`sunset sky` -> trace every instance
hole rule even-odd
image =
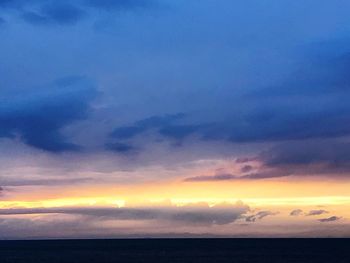
[[[63,238],[164,237],[350,237],[350,26],[349,19],[350,1],[340,0],[234,0],[0,0],[0,239]]]

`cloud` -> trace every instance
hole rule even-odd
[[[329,139],[325,140],[318,140],[310,140],[306,141],[277,143],[267,149],[262,151],[254,156],[245,158],[235,161],[238,165],[242,165],[240,173],[234,174],[219,174],[198,176],[186,178],[185,181],[191,182],[228,180],[249,180],[266,179],[293,176],[329,176],[342,178],[349,176],[350,166],[350,145],[347,141]]]
[[[240,178],[236,176],[231,174],[217,174],[219,175],[207,176],[198,176],[186,178],[183,180],[186,182],[200,182],[215,181],[219,181],[234,180]]]
[[[259,171],[252,173],[237,175],[230,174],[228,173],[222,174],[208,175],[210,176],[205,175],[201,176],[189,177],[184,179],[185,182],[197,182],[218,181],[239,180],[247,180],[266,179],[280,177],[287,176],[291,175],[287,173],[279,170],[275,170],[267,169],[268,170],[261,169],[261,171]]]
[[[250,106],[242,106],[239,116],[235,111],[235,107],[225,109],[227,117],[214,121],[200,122],[192,115],[193,123],[165,125],[160,130],[160,134],[171,138],[182,139],[187,136],[194,135],[204,140],[224,140],[236,143],[269,142],[276,142],[288,140],[301,140],[323,138],[335,138],[350,134],[350,107],[348,103],[350,96],[350,81],[347,70],[350,63],[350,57],[347,49],[343,49],[339,55],[338,45],[330,46],[329,49],[333,48],[332,52],[320,49],[318,53],[307,56],[300,62],[299,69],[284,80],[272,87],[261,87],[242,96],[241,100]]]
[[[299,216],[303,214],[303,210],[299,209],[296,209],[290,212],[290,216]]]
[[[178,113],[174,114],[168,114],[160,116],[153,116],[143,119],[137,121],[133,124],[129,126],[125,126],[119,127],[113,130],[110,135],[110,139],[118,141],[113,143],[108,143],[106,149],[118,152],[128,152],[136,149],[129,144],[125,142],[133,139],[138,136],[143,135],[146,133],[152,133],[165,138],[169,138],[173,139],[178,142],[180,142],[197,129],[197,126],[191,125],[192,126],[176,124],[181,121],[182,121],[186,118],[186,114],[182,113]],[[147,140],[147,135],[143,137],[143,140]]]
[[[246,159],[244,163],[248,165],[252,162],[258,162],[259,164],[252,172],[239,177],[241,179],[264,179],[289,176],[326,176],[331,175],[334,177],[344,177],[348,176],[350,169],[350,145],[346,140],[338,139],[318,139],[314,140],[300,141],[278,143],[268,149],[264,150],[252,157]]]
[[[231,205],[229,204],[219,204],[211,207],[206,204],[195,204],[179,207],[172,206],[164,207],[127,208],[54,208],[13,209],[0,209],[0,215],[22,215],[45,214],[54,214],[77,215],[84,216],[92,220],[153,220],[166,221],[181,224],[202,225],[206,226],[217,225],[223,225],[231,223],[240,218],[245,213],[249,211],[249,207],[241,203]]]
[[[340,172],[342,170],[347,171],[350,167],[349,163],[350,159],[349,155],[350,153],[350,144],[346,142],[332,141],[313,141],[290,143],[282,144],[260,154],[259,159],[263,161],[265,165],[274,167],[281,166],[301,166],[301,167],[314,164],[323,164],[323,169],[331,170]]]
[[[321,223],[328,222],[332,222],[337,221],[341,219],[341,217],[333,216],[332,216],[328,218],[319,219],[318,221],[323,222]]]
[[[63,128],[87,117],[90,110],[90,103],[96,94],[96,90],[93,84],[89,81],[83,78],[74,77],[70,78],[61,79],[50,85],[43,92],[27,95],[1,99],[0,114],[0,137],[16,139],[17,137],[24,143],[38,149],[56,153],[67,151],[74,151],[79,149],[79,146],[68,141],[61,132]],[[51,92],[46,92],[48,88]]]
[[[130,126],[118,127],[112,132],[111,137],[118,139],[131,139],[137,136],[146,132],[150,131],[160,136],[178,141],[182,141],[189,136],[210,128],[210,124],[184,124],[180,121],[185,121],[187,114],[183,113],[177,113],[175,114],[168,114],[162,116],[158,115],[143,119],[136,122]]]
[[[254,222],[258,220],[260,220],[268,216],[272,216],[278,214],[278,212],[266,211],[261,211],[257,213],[249,216],[246,216],[245,219],[246,222]]]
[[[87,0],[85,1],[87,5],[95,8],[104,10],[108,11],[115,10],[126,10],[142,8],[148,8],[153,6],[156,5],[156,1],[152,0]]]
[[[299,61],[298,69],[283,80],[271,86],[260,87],[241,95],[237,99],[245,103],[240,108],[238,115],[237,107],[227,107],[222,114],[212,118],[204,118],[195,113],[186,112],[179,115],[156,115],[148,119],[141,120],[131,125],[117,128],[112,133],[113,139],[126,140],[132,140],[140,134],[146,135],[137,144],[155,137],[144,134],[149,132],[164,139],[179,141],[183,143],[190,143],[194,140],[200,144],[214,141],[218,142],[238,144],[250,144],[258,142],[273,143],[278,146],[257,156],[267,167],[274,168],[283,162],[288,165],[302,165],[322,163],[335,171],[349,168],[349,144],[342,141],[342,137],[350,134],[350,107],[348,103],[350,96],[350,81],[346,70],[350,64],[350,57],[346,48],[339,50],[330,44],[327,50],[320,49],[312,54],[306,56]],[[296,169],[282,169],[274,171],[258,171],[246,176],[252,179],[257,178],[287,176],[297,173]],[[326,146],[330,151],[323,151]],[[250,171],[246,170],[241,173],[247,173]]]
[[[123,143],[108,143],[110,144],[106,144],[106,149],[112,151],[119,153],[124,154],[136,153],[137,152],[137,148],[129,144]]]
[[[15,10],[20,17],[25,21],[33,25],[62,25],[67,26],[76,24],[89,15],[97,11],[103,10],[106,11],[121,11],[150,8],[156,6],[158,2],[151,0],[81,0],[69,1],[65,0],[59,1],[31,0],[27,1],[21,0],[2,0],[0,3],[0,7],[6,11],[10,10],[11,11]],[[9,12],[11,15],[13,12]]]
[[[191,135],[196,134],[196,132],[208,126],[207,124],[203,124],[201,125],[171,125],[164,127],[163,128],[159,130],[159,133],[164,136],[167,137],[177,140],[182,140]]]
[[[75,34],[77,42],[73,46],[62,42],[76,32],[53,27],[50,32],[32,28],[25,32],[26,26],[19,24],[14,32],[18,39],[12,39],[18,44],[26,38],[24,32],[31,35],[31,43],[23,52],[34,64],[42,59],[36,60],[29,51],[41,42],[41,37],[35,37],[37,33],[43,33],[45,54],[52,55],[53,65],[57,63],[57,70],[69,71],[70,67],[99,76],[106,95],[101,103],[103,110],[88,128],[100,136],[96,143],[99,150],[104,146],[107,150],[121,154],[139,153],[139,163],[163,164],[176,155],[175,162],[181,162],[189,156],[195,160],[204,157],[241,155],[240,147],[255,147],[257,152],[271,144],[247,145],[254,142],[283,143],[259,156],[264,168],[249,171],[249,165],[241,171],[245,179],[260,179],[299,174],[307,166],[322,163],[322,168],[312,170],[309,166],[306,174],[318,174],[323,171],[345,171],[349,163],[348,144],[342,142],[340,137],[338,143],[308,142],[317,138],[321,140],[337,138],[347,133],[349,107],[347,102],[349,97],[347,67],[349,62],[348,49],[345,40],[341,46],[330,43],[326,48],[320,48],[324,43],[311,44],[318,48],[310,53],[307,46],[298,46],[292,67],[287,74],[277,69],[271,73],[279,77],[270,82],[258,81],[253,78],[251,84],[244,75],[248,72],[235,72],[244,64],[252,76],[266,65],[251,67],[256,60],[254,48],[243,46],[221,50],[212,48],[237,42],[222,28],[215,24],[208,28],[205,23],[198,29],[199,23],[192,24],[184,31],[178,29],[182,28],[178,15],[172,13],[170,17],[163,14],[157,18],[137,19],[120,19],[121,25],[120,31],[107,34],[102,38],[91,37],[84,28],[81,36]],[[70,25],[97,15],[107,19],[115,16],[102,11],[147,8],[150,1],[46,1],[39,0],[31,1],[0,1],[5,18],[12,22],[11,15],[33,14],[37,16],[32,22]],[[0,128],[1,137],[18,139],[27,144],[40,149],[52,148],[51,152],[79,149],[78,143],[64,135],[64,129],[71,124],[63,124],[46,135],[42,130],[37,138],[22,129]],[[158,145],[146,145],[148,139],[155,143],[160,141],[181,142],[184,147],[174,154]],[[196,181],[233,180],[242,175],[235,171],[233,175],[219,175],[187,179]],[[156,101],[146,109],[141,94],[150,94]],[[191,42],[201,43],[198,55],[191,60]],[[197,76],[192,69],[210,60],[210,72],[203,67],[198,68]],[[191,5],[178,5],[181,14],[188,14]],[[7,67],[15,75],[15,67],[20,61],[9,61]],[[141,20],[145,27],[155,26],[155,30],[149,31],[137,28]],[[49,143],[41,142],[46,136],[48,141],[61,141],[58,145],[48,147]],[[24,62],[31,72],[46,65],[30,65]],[[118,51],[126,49],[133,55],[130,60]],[[170,24],[179,26],[173,34],[167,35]],[[87,70],[85,61],[94,61],[94,69]],[[235,54],[242,65],[227,57],[229,53]],[[114,111],[119,106],[121,110],[121,121]],[[211,10],[207,10],[200,13],[204,20]],[[113,130],[117,122],[128,124]],[[254,35],[255,27],[243,34]],[[11,50],[10,45],[3,43],[6,52]],[[194,32],[199,32],[198,39],[191,38]],[[218,51],[216,55],[206,52],[210,49]],[[104,137],[110,130],[112,135],[108,140]],[[239,7],[222,2],[222,6]],[[266,49],[275,51],[268,42]],[[149,61],[148,55],[160,60]],[[229,61],[233,62],[225,69],[224,64]],[[79,135],[84,135],[86,130],[79,130]],[[172,47],[166,45],[177,39]],[[164,19],[164,27],[157,24]],[[119,80],[121,88],[114,88]],[[76,47],[81,47],[81,51],[75,53]],[[209,38],[201,34],[208,31]],[[178,58],[174,62],[169,56]],[[325,152],[320,148],[332,149]],[[224,39],[214,38],[222,35]],[[158,88],[164,84],[169,87]],[[195,82],[201,78],[204,82]],[[126,76],[121,80],[118,76]]]
[[[239,177],[239,179],[253,180],[258,179],[265,179],[281,177],[290,176],[292,172],[288,171],[267,169],[268,170],[260,169],[260,171],[259,171]]]
[[[254,169],[253,166],[249,165],[245,165],[241,168],[241,172],[244,173],[250,172]]]
[[[348,51],[344,49],[340,55],[337,44],[333,46],[329,45],[329,49],[333,48],[332,53],[319,49],[318,53],[306,58],[297,71],[279,85],[270,88],[268,87],[253,92],[247,99],[251,98],[255,104],[254,109],[245,113],[243,118],[245,125],[239,125],[236,130],[232,132],[231,140],[238,142],[271,141],[290,140],[301,140],[313,138],[332,138],[346,135],[350,133],[349,117],[350,107],[346,102],[350,96],[350,79],[348,76],[347,69],[350,63],[350,57]]]
[[[94,179],[92,178],[72,178],[64,179],[66,178],[54,179],[46,179],[42,178],[44,179],[2,179],[2,185],[7,187],[20,186],[57,186],[62,185],[60,186],[78,184],[90,182]],[[1,190],[0,188],[0,192],[1,194]]]
[[[73,5],[66,3],[55,3],[53,2],[49,4],[41,6],[39,10],[35,12],[31,11],[27,11],[22,14],[22,18],[27,22],[34,25],[50,25],[54,24],[63,25],[71,25],[75,24],[79,21],[85,16],[85,12],[81,9]]]
[[[325,214],[329,213],[328,211],[324,210],[313,210],[309,211],[306,215],[307,216],[312,216]]]
[[[130,126],[126,126],[117,128],[111,133],[111,137],[118,139],[129,139],[141,134],[145,132],[153,129],[157,130],[166,128],[167,127],[172,124],[172,123],[182,119],[186,116],[184,113],[178,113],[176,114],[170,114],[162,116],[154,116],[140,120],[136,122],[132,125]]]

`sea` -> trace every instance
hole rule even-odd
[[[212,262],[219,263],[223,262],[240,263],[293,263],[350,263],[350,239],[252,239],[248,238],[236,239],[180,239],[122,239],[88,240],[52,240],[0,241],[0,263],[73,263],[85,262],[89,263],[126,262],[176,262],[180,263],[189,262]]]

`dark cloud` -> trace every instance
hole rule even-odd
[[[320,209],[322,210],[312,210],[307,213],[306,216],[313,216],[325,214],[329,213],[328,211],[324,210]]]
[[[350,153],[349,143],[337,141],[315,141],[313,142],[305,142],[285,143],[272,148],[260,154],[258,158],[263,163],[265,168],[274,169],[277,175],[280,174],[281,176],[286,175],[326,175],[331,174],[334,176],[342,177],[347,176],[350,169],[349,160]]]
[[[198,176],[186,178],[183,180],[186,182],[203,182],[218,181],[222,181],[239,179],[240,178],[236,176],[231,174],[217,174],[219,175],[205,176]]]
[[[261,169],[261,171],[260,171],[242,176],[238,177],[238,179],[252,180],[257,179],[264,179],[289,176],[292,174],[288,171],[278,170],[279,169],[274,170],[266,169],[268,170]]]
[[[76,178],[66,179],[63,178],[59,179],[2,179],[1,181],[2,185],[7,187],[20,186],[56,186],[71,185],[85,183],[90,182],[94,179],[90,178]],[[1,193],[1,188],[0,191]]]
[[[177,141],[181,141],[192,135],[197,135],[204,140],[208,140],[212,129],[211,124],[207,123],[203,124],[184,124],[178,123],[184,120],[187,115],[183,113],[176,114],[171,114],[163,116],[155,116],[138,121],[134,125],[130,126],[121,127],[114,130],[112,134],[113,137],[121,139],[130,139],[138,135],[148,131],[152,131],[156,134],[166,138],[172,139]]]
[[[332,216],[328,218],[319,219],[318,221],[323,222],[321,223],[328,222],[332,222],[337,221],[341,219],[341,217],[333,216]]]
[[[125,127],[121,127],[116,129],[112,132],[111,136],[118,139],[128,139],[138,135],[142,133],[148,129],[149,128],[144,128],[140,126],[127,126]]]
[[[250,172],[254,169],[253,166],[249,165],[245,165],[241,168],[241,172],[244,173]]]
[[[176,114],[170,114],[162,116],[154,116],[137,121],[133,125],[116,128],[111,134],[111,138],[119,141],[122,140],[129,140],[135,137],[147,132],[151,132],[160,135],[164,137],[171,138],[179,142],[184,139],[189,135],[195,132],[198,127],[194,125],[185,125],[175,124],[183,120],[187,116],[183,113],[178,113]],[[129,144],[118,142],[118,143],[107,144],[107,149],[112,150],[119,152],[127,152],[134,149],[128,147],[124,148]],[[117,147],[113,147],[114,144]]]
[[[300,69],[279,85],[271,88],[262,88],[246,99],[251,99],[255,106],[252,110],[246,112],[243,118],[244,125],[239,125],[238,129],[232,133],[231,140],[238,142],[268,141],[291,140],[300,140],[312,138],[332,138],[346,135],[350,133],[349,117],[350,107],[347,102],[350,97],[350,81],[348,70],[350,63],[350,53],[345,49],[340,56],[337,46],[331,47],[334,54],[324,50],[320,50],[310,58],[305,58],[305,62],[300,65]]]
[[[152,129],[156,129],[157,130],[161,128],[163,129],[168,126],[177,121],[183,119],[186,115],[182,113],[178,113],[176,114],[172,114],[161,116],[154,116],[135,122],[133,125],[116,128],[111,134],[112,137],[118,139],[129,139]]]
[[[197,182],[216,181],[237,180],[247,180],[264,179],[280,177],[288,176],[292,174],[279,170],[273,170],[269,169],[271,170],[263,170],[258,172],[250,173],[242,175],[224,174],[209,175],[190,177],[184,179],[185,182]]]
[[[350,169],[350,145],[346,140],[338,139],[332,139],[322,140],[319,139],[315,140],[299,141],[279,143],[269,149],[263,151],[254,157],[250,158],[246,158],[245,163],[253,162],[256,161],[261,163],[261,166],[257,167],[255,172],[239,177],[242,179],[260,179],[289,176],[325,176],[330,175],[338,177],[344,177],[348,176]]]
[[[262,160],[267,166],[273,166],[273,167],[286,165],[295,166],[301,165],[302,166],[314,164],[325,164],[329,168],[341,170],[343,168],[349,169],[350,167],[349,163],[350,159],[350,144],[346,142],[330,141],[308,141],[306,142],[301,142],[281,144],[261,154],[258,159]]]
[[[164,136],[177,140],[182,140],[191,135],[196,134],[196,132],[202,130],[202,129],[206,129],[210,126],[207,124],[203,124],[201,125],[171,125],[164,127],[163,128],[159,130],[159,133]]]
[[[153,7],[157,5],[156,1],[149,0],[81,0],[69,1],[65,0],[61,1],[57,1],[33,0],[29,1],[19,0],[2,0],[0,3],[0,8],[7,10],[15,10],[20,17],[25,21],[31,24],[36,25],[74,25],[93,12],[102,10],[109,11],[128,10],[143,9]]]
[[[108,143],[110,144],[106,144],[106,149],[112,151],[119,153],[124,154],[136,153],[137,152],[137,148],[129,144],[123,143]]]
[[[348,47],[346,47],[348,40],[345,39],[337,41],[331,41],[314,43],[310,48],[314,50],[307,50],[308,54],[304,54],[304,63],[300,65],[298,69],[279,85],[265,88],[262,94],[272,97],[280,98],[286,96],[291,96],[295,95],[300,96],[312,96],[342,94],[348,94],[350,91],[350,79],[348,75],[348,69],[350,65],[350,53]],[[261,95],[256,93],[252,95]]]
[[[26,209],[0,209],[0,215],[19,215],[42,214],[68,214],[84,216],[96,220],[97,218],[107,220],[157,220],[174,222],[195,225],[223,225],[231,223],[240,218],[245,213],[249,211],[249,207],[241,203],[238,203],[234,205],[221,204],[210,207],[207,205],[190,205],[182,207],[176,207],[122,208],[48,208]]]
[[[95,86],[85,79],[75,77],[71,78],[62,79],[50,85],[42,92],[33,94],[2,99],[0,107],[0,137],[14,138],[18,138],[24,143],[35,148],[51,152],[61,152],[78,150],[79,146],[66,140],[61,131],[63,128],[87,117],[90,109],[89,104],[96,94]]]
[[[260,220],[268,216],[272,216],[278,214],[278,212],[266,211],[261,211],[253,215],[247,216],[245,217],[245,221],[248,222],[254,222],[258,220]]]
[[[246,180],[265,179],[292,176],[329,176],[341,178],[348,176],[350,171],[350,143],[341,139],[333,140],[318,140],[299,141],[280,143],[252,157],[243,158],[235,162],[238,164],[245,164],[241,170],[241,174],[226,176],[228,175],[218,176],[206,176],[190,177],[187,181],[203,181],[226,180]],[[257,162],[261,164],[253,168],[249,163]]]
[[[299,209],[296,209],[290,212],[290,216],[299,216],[303,214],[303,210]]]
[[[300,69],[280,84],[273,87],[266,87],[258,89],[250,94],[242,97],[248,106],[242,106],[240,115],[235,114],[235,108],[226,109],[231,113],[227,116],[236,116],[231,118],[226,117],[224,121],[179,125],[166,125],[160,129],[160,134],[173,138],[180,139],[190,135],[195,135],[199,138],[206,140],[224,140],[238,143],[265,142],[275,142],[289,140],[301,140],[321,138],[335,138],[350,134],[350,106],[348,102],[350,98],[350,81],[348,70],[350,63],[350,52],[344,50],[340,56],[338,50],[334,50],[334,54],[320,50],[318,54],[306,58],[300,65]]]
[[[235,109],[226,109],[231,113],[223,121],[209,122],[197,122],[195,116],[186,115],[186,123],[184,117],[168,120],[169,116],[161,117],[157,116],[153,117],[155,122],[148,123],[148,119],[138,122],[133,125],[119,128],[114,131],[113,136],[120,139],[131,139],[137,135],[153,129],[155,133],[163,137],[178,140],[183,140],[190,136],[205,141],[216,140],[237,143],[270,142],[299,141],[299,144],[286,144],[285,149],[280,148],[280,153],[275,149],[269,157],[268,152],[261,156],[268,166],[278,162],[289,161],[302,162],[306,163],[316,161],[328,162],[335,167],[339,167],[339,161],[343,165],[348,165],[348,161],[346,156],[350,156],[348,144],[336,143],[330,147],[330,151],[319,150],[327,145],[317,142],[308,142],[314,140],[332,140],[350,134],[350,107],[348,102],[350,98],[350,79],[347,72],[350,64],[350,57],[345,49],[339,56],[339,51],[333,53],[320,50],[319,54],[308,57],[300,65],[300,69],[289,78],[274,87],[263,87],[241,98],[248,106],[242,106],[240,115],[235,114]],[[188,123],[190,118],[193,123]],[[292,174],[285,171],[287,175]]]
[[[102,9],[107,11],[116,10],[126,10],[138,8],[148,8],[154,6],[157,2],[153,0],[85,0],[85,1],[87,5],[98,9]]]

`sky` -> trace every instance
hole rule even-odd
[[[148,237],[350,237],[350,24],[348,20],[349,1],[341,0],[283,0],[69,0],[0,0],[0,239],[81,238]]]

